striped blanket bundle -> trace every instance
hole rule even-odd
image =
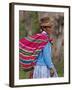
[[[32,69],[35,65],[36,63],[36,59],[38,55],[40,52],[48,42],[49,40],[50,42],[50,40],[47,35],[41,33],[40,35],[40,33],[35,35],[29,36],[28,36],[19,40],[19,61],[21,68],[25,69],[23,70],[28,70]]]

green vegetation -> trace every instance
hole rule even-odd
[[[32,70],[28,71],[24,71],[24,70],[20,68],[19,73],[19,79],[30,79],[30,75],[32,71],[33,72]]]
[[[30,13],[32,25],[32,34],[34,34],[38,32],[39,32],[40,29],[39,26],[38,13],[36,12],[32,12]]]
[[[59,63],[54,63],[59,77],[63,77],[64,75],[64,64],[63,60],[59,61],[57,62]]]

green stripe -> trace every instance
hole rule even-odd
[[[26,36],[26,39],[32,42],[40,43],[43,42],[47,42],[48,40],[37,39],[37,40],[33,38],[28,36],[27,38]]]
[[[21,50],[25,52],[26,53],[33,54],[33,51],[29,52],[31,51],[26,50],[23,48],[18,48]],[[39,52],[41,51],[41,49],[38,49],[34,51],[36,52],[34,53]]]
[[[42,50],[40,49],[38,49],[34,51],[36,51],[37,52]]]
[[[19,52],[23,53],[25,55],[32,55],[34,53],[27,52],[21,49],[19,49]]]
[[[27,61],[29,60],[24,60],[20,59],[20,62],[27,64],[34,62],[36,62],[36,60],[31,60]]]
[[[41,49],[34,50],[36,51],[33,53],[24,51],[23,49],[19,49],[19,52],[23,53],[25,55],[29,56],[29,55],[33,56],[37,56],[38,54],[41,50]]]
[[[19,47],[19,49],[21,49],[26,52],[33,53],[33,51],[25,50],[27,49],[23,48]]]
[[[25,52],[24,50],[20,49],[19,48],[19,52],[20,52],[25,55],[27,56],[31,56],[29,55],[33,56],[37,56],[39,51],[37,51],[34,53]]]
[[[26,37],[27,40],[31,42],[41,43],[42,41],[43,40],[38,40],[30,38],[31,37]]]
[[[34,59],[28,59],[29,62],[30,60],[34,60]],[[20,54],[23,54],[23,53],[20,52]],[[24,56],[27,56],[27,55],[24,54]],[[21,56],[20,59],[22,59]],[[29,55],[28,56],[29,56]]]

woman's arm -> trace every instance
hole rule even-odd
[[[53,66],[53,64],[51,56],[52,56],[51,53],[51,44],[49,42],[43,49],[43,57],[46,64],[48,68],[52,68]]]
[[[45,62],[47,66],[50,70],[50,74],[52,78],[54,74],[54,67],[51,56],[52,56],[51,53],[51,44],[49,43],[44,47],[43,52],[43,57]]]

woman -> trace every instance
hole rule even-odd
[[[51,55],[51,50],[52,40],[50,40],[41,51],[38,56],[36,62],[37,60],[36,64],[35,68],[34,66],[33,78],[43,78],[56,77],[58,76],[55,68],[53,64],[51,56],[52,54]],[[40,22],[42,34],[44,34],[48,36],[48,38],[50,38],[50,34],[51,35],[53,31],[52,26],[52,22],[50,18],[49,17],[45,17],[41,19],[41,24]]]

